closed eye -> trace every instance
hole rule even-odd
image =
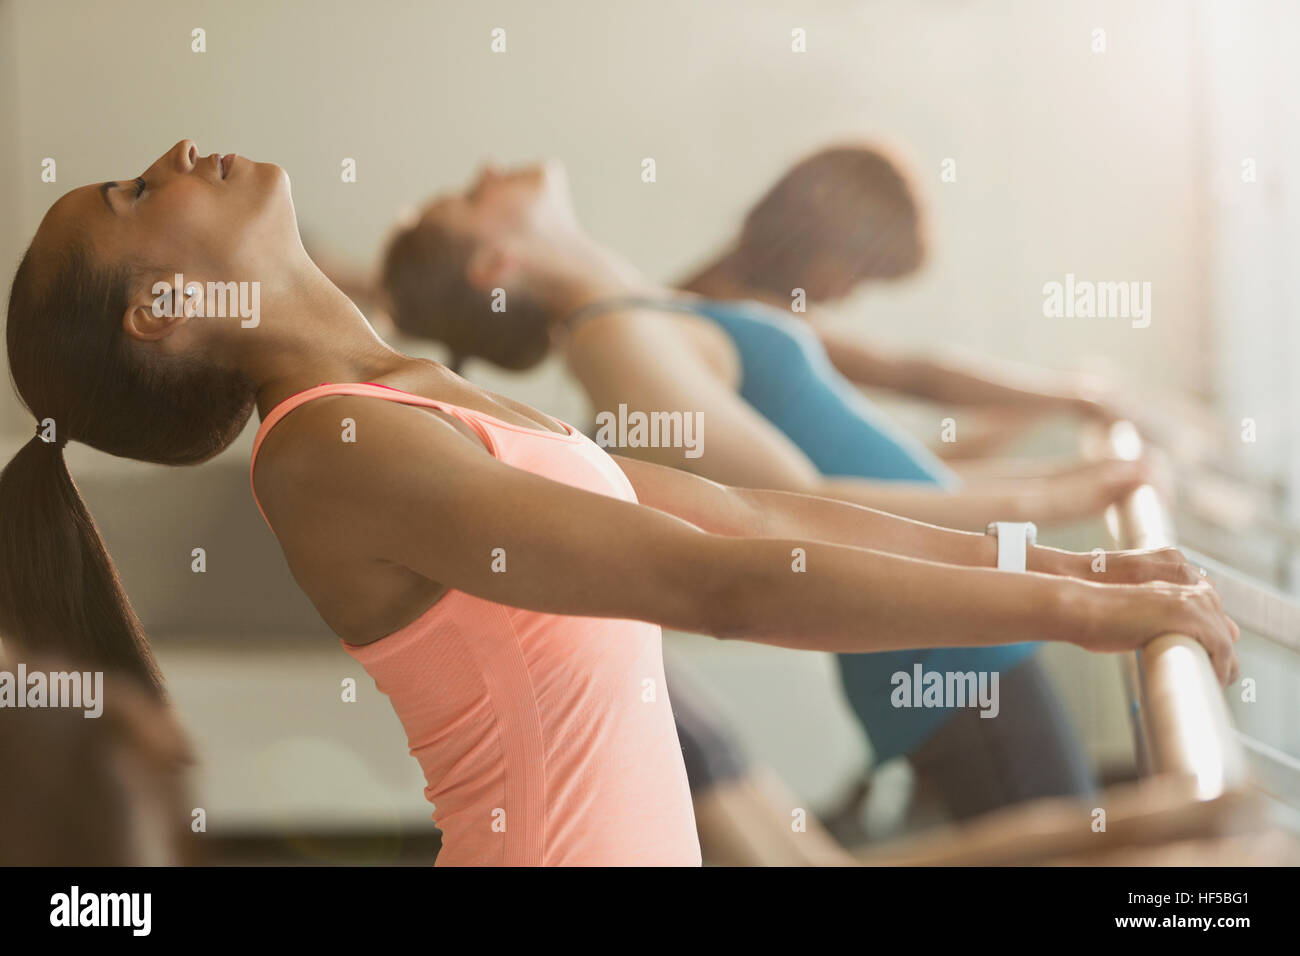
[[[140,198],[144,192],[147,186],[146,181],[141,177],[134,179],[134,183],[136,186],[136,199]]]

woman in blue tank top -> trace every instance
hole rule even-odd
[[[920,270],[927,256],[928,230],[916,183],[896,154],[875,145],[847,144],[823,148],[795,165],[750,209],[729,249],[680,285],[683,290],[703,296],[694,306],[725,329],[743,358],[742,396],[796,442],[823,473],[906,481],[932,481],[954,491],[962,483],[952,469],[933,452],[894,426],[857,388],[862,384],[978,411],[962,418],[962,441],[938,446],[960,464],[987,453],[994,442],[1008,440],[1039,416],[1064,413],[1104,421],[1113,417],[1100,383],[1077,375],[991,375],[929,357],[901,357],[873,348],[859,335],[845,335],[805,321],[808,307],[841,300],[870,282],[901,278]],[[971,779],[983,779],[981,742],[1026,730],[1010,722],[981,733],[978,723],[954,724],[936,735],[934,725],[891,719],[880,705],[881,678],[893,655],[841,656],[840,665],[848,700],[870,733],[879,757],[916,751],[917,736],[926,735],[927,745],[913,756],[913,763],[955,809],[974,813],[994,802]],[[1048,791],[1080,789],[1087,779],[1077,752],[1061,743],[1055,750],[1070,759],[1041,761],[1020,775]],[[1043,745],[1050,747],[1052,734],[1067,735],[1058,707],[1045,697],[1033,708],[1044,721]],[[1034,661],[1017,670],[1017,679],[1045,690],[1048,683]],[[1006,667],[1028,661],[1033,647],[1004,648]],[[961,665],[962,654],[943,663]],[[790,392],[777,395],[776,381]]]
[[[831,363],[823,345],[805,324],[762,304],[722,302],[682,295],[649,282],[624,260],[587,237],[573,215],[562,167],[550,164],[503,173],[487,168],[467,191],[439,196],[396,232],[384,253],[382,283],[389,310],[401,331],[449,345],[454,359],[481,357],[510,370],[535,366],[557,343],[596,411],[695,415],[708,426],[701,455],[663,442],[618,441],[620,453],[676,466],[730,484],[801,492],[836,498],[951,527],[980,531],[993,520],[1053,522],[1093,516],[1149,478],[1143,463],[1107,462],[1076,466],[1024,480],[964,484],[923,446],[892,426]],[[1077,741],[1033,657],[1035,644],[838,656],[845,690],[873,745],[877,761],[905,754],[959,817],[1028,798],[1086,791],[1092,782]],[[936,706],[919,689],[935,677],[999,678],[1000,699],[995,720],[989,708]],[[480,208],[491,198],[516,189],[532,191],[549,212],[546,244],[518,242],[518,235],[534,227]],[[1061,551],[1031,546],[1028,569],[1060,571]]]

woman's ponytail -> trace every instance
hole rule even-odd
[[[63,657],[78,665],[127,672],[162,695],[162,682],[139,622],[121,586],[111,559],[67,468],[61,441],[48,441],[37,434],[22,447],[0,475],[0,632],[16,646]]]
[[[86,245],[74,242],[49,250],[34,243],[20,262],[10,293],[6,332],[10,370],[18,395],[44,427],[22,447],[0,476],[0,635],[18,646],[132,674],[161,694],[161,681],[139,621],[124,593],[107,550],[66,466],[63,447],[70,438],[111,455],[174,466],[201,462],[217,454],[239,435],[254,409],[256,388],[242,372],[212,363],[202,355],[168,356],[138,350],[122,331],[133,287],[147,281],[128,264],[101,263]]]

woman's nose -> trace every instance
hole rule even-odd
[[[188,173],[193,169],[198,157],[198,151],[195,142],[189,139],[182,139],[173,147],[168,156],[177,172]]]
[[[198,157],[197,147],[193,140],[183,138],[164,154],[150,167],[148,174],[153,176],[158,182],[159,187],[170,174],[187,174],[192,171]]]

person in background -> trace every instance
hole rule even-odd
[[[924,352],[901,352],[871,341],[870,326],[851,329],[826,322],[820,307],[833,306],[878,284],[913,277],[929,263],[935,239],[917,178],[897,151],[878,144],[849,142],[823,147],[790,167],[746,213],[736,234],[719,253],[675,284],[680,290],[715,300],[760,301],[806,322],[836,369],[851,383],[962,410],[959,440],[935,443],[935,451],[968,478],[1042,475],[1043,463],[991,458],[1000,448],[1049,416],[1106,424],[1121,418],[1132,420],[1185,460],[1202,458],[1217,426],[1199,409],[1173,399],[1121,388],[1101,376],[1076,371],[1046,370],[1008,362],[996,356],[932,348]]]
[[[73,707],[0,707],[0,816],[0,866],[140,866],[193,865],[201,859],[191,825],[188,775],[194,761],[193,750],[173,711],[157,689],[121,672],[103,673],[100,715],[89,719],[84,710]],[[58,655],[31,654],[11,642],[8,649],[0,645],[0,671],[16,674],[19,660],[26,664],[26,673],[53,674],[87,670]]]

